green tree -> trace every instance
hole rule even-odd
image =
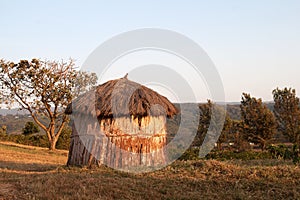
[[[278,89],[273,90],[273,98],[275,103],[274,108],[274,113],[277,120],[278,126],[278,130],[285,135],[289,137],[290,141],[297,145],[300,149],[300,116],[299,99],[300,98],[296,97],[296,93],[295,89],[287,88],[281,89],[283,90],[276,88]]]
[[[68,104],[70,104],[73,98],[85,91],[90,89],[97,83],[97,78],[95,74],[90,74],[83,72],[77,71],[74,66],[74,62],[71,60],[68,62],[46,61],[44,62],[34,58],[32,61],[22,60],[18,63],[8,62],[0,59],[0,103],[5,103],[9,106],[18,104],[22,109],[26,109],[40,128],[45,131],[49,141],[49,149],[54,150],[56,146],[56,143],[64,127],[68,123],[69,118],[64,112]],[[49,123],[45,125],[38,118],[39,115],[47,116]]]
[[[257,99],[250,96],[250,94],[243,93],[242,99],[240,107],[241,109],[242,125],[243,131],[243,135],[247,141],[255,143],[260,145],[262,150],[264,150],[268,141],[272,139],[275,133],[276,129],[276,121],[274,116],[272,112],[263,104],[261,99]]]
[[[210,100],[208,100],[206,104],[201,104],[199,105],[200,113],[199,125],[196,137],[194,141],[194,145],[197,146],[201,146],[203,143],[204,139],[207,135],[210,125],[213,130],[211,136],[212,138],[216,137],[215,133],[219,132],[217,131],[218,128],[223,126],[223,128],[220,135],[219,136],[217,142],[217,144],[219,151],[222,147],[222,143],[226,142],[227,140],[231,125],[231,120],[227,113],[225,114],[225,111],[223,107],[215,104]],[[225,115],[225,121],[221,120],[224,116]],[[212,119],[212,114],[214,110],[214,115]],[[221,124],[219,123],[224,123],[225,124]]]
[[[26,123],[22,131],[24,135],[27,135],[37,133],[40,131],[38,126],[34,123],[30,121],[26,122]]]
[[[211,119],[212,109],[212,104],[211,100],[208,100],[207,103],[201,104],[199,106],[200,113],[199,124],[196,136],[193,143],[193,146],[201,146],[202,144],[209,127]]]

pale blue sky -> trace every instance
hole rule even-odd
[[[216,1],[197,1],[193,0],[185,1],[166,0],[160,1],[143,1],[139,0],[115,1],[32,1],[0,0],[0,58],[15,61],[22,59],[30,59],[34,57],[45,59],[66,59],[71,57],[77,60],[77,64],[81,65],[90,53],[100,44],[114,35],[130,30],[147,27],[161,28],[173,30],[183,34],[195,41],[204,48],[215,64],[223,81],[227,101],[240,101],[241,92],[250,92],[253,96],[260,97],[267,101],[272,99],[271,90],[277,87],[293,87],[300,93],[300,1],[282,0],[264,0],[240,1],[236,0]]]

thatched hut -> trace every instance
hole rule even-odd
[[[122,168],[138,166],[145,166],[162,165],[166,162],[164,152],[162,149],[166,144],[166,117],[171,117],[179,112],[177,109],[167,98],[148,88],[135,82],[131,81],[125,77],[123,78],[109,81],[101,85],[97,86],[95,90],[90,91],[80,96],[69,105],[66,111],[67,115],[72,113],[73,119],[73,128],[68,160],[68,165],[82,165],[105,164],[111,167],[118,168]]]

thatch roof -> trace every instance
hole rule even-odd
[[[178,112],[177,108],[165,97],[150,89],[142,85],[132,81],[128,80],[126,76],[124,78],[112,80],[98,86],[97,86],[95,90],[86,93],[80,96],[73,101],[73,103],[68,106],[66,110],[66,114],[70,114],[75,111],[84,114],[88,114],[95,113],[98,118],[110,118],[120,116],[127,116],[132,115],[135,117],[154,116],[165,115],[171,117],[177,114]],[[94,101],[90,102],[92,98]]]

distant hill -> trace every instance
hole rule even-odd
[[[0,115],[23,115],[29,114],[30,113],[26,110],[20,110],[19,108],[15,108],[13,109],[0,109]]]
[[[231,119],[236,120],[240,120],[241,118],[240,104],[229,104],[226,106],[227,112],[228,114]]]
[[[6,126],[7,128],[7,133],[10,134],[21,134],[26,122],[31,121],[35,123],[31,116],[28,114],[22,114],[18,113],[17,115],[7,114],[6,112],[6,115],[0,115],[0,127],[2,126]],[[41,117],[40,120],[41,120],[43,124],[47,124],[48,119],[44,117]],[[42,133],[43,133],[42,129],[41,132]]]

